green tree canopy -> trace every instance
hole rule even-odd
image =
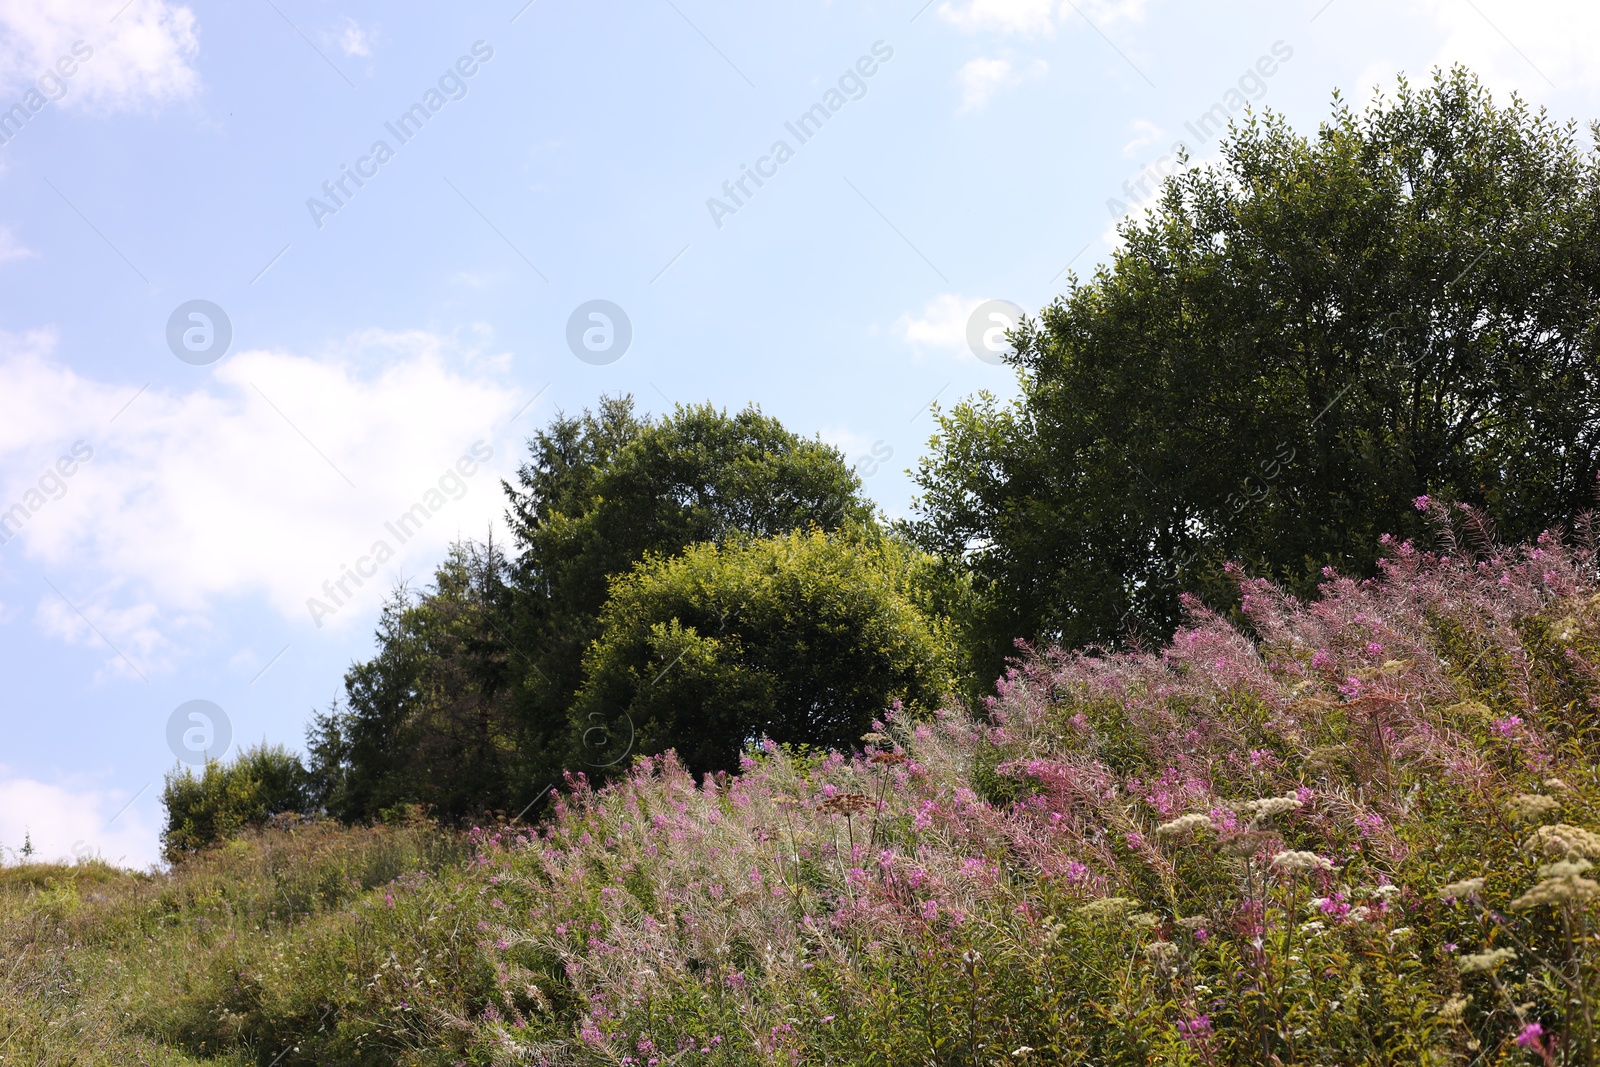
[[[529,441],[530,455],[508,492],[516,556],[507,562],[493,547],[458,546],[420,596],[399,592],[382,614],[375,656],[346,675],[346,706],[316,718],[307,741],[329,808],[345,818],[371,817],[404,803],[421,802],[447,818],[498,810],[513,813],[525,807],[570,764],[569,710],[583,679],[583,655],[599,635],[612,580],[648,556],[668,558],[692,545],[781,534],[814,526],[826,530],[870,526],[874,519],[856,478],[835,448],[794,434],[752,406],[731,416],[708,405],[681,407],[659,420],[638,416],[629,397],[603,399],[597,411],[558,417]]]
[[[918,573],[930,564],[923,554],[894,539],[874,533],[809,531],[769,538],[698,544],[674,557],[651,556],[614,582],[601,620],[602,633],[585,658],[585,680],[571,711],[569,738],[571,766],[604,772],[622,766],[629,754],[674,748],[692,770],[735,769],[745,744],[764,736],[780,742],[849,747],[893,701],[928,712],[955,687],[954,653],[946,624],[919,609]]]
[[[165,858],[173,860],[220,843],[247,827],[259,827],[276,815],[288,813],[309,814],[312,808],[312,783],[300,759],[282,747],[263,744],[242,751],[230,762],[208,760],[200,776],[185,766],[166,774],[162,798],[168,819],[161,836]]]
[[[946,413],[918,477],[922,492],[912,529],[923,545],[970,566],[980,595],[988,665],[996,667],[1017,637],[1073,644],[1116,641],[1130,629],[1161,637],[1175,626],[1182,591],[1225,603],[1232,591],[1221,570],[1230,559],[1305,593],[1326,565],[1357,573],[1371,568],[1382,533],[1421,533],[1412,499],[1427,493],[1482,506],[1509,539],[1529,537],[1585,508],[1594,489],[1600,397],[1595,331],[1600,321],[1600,236],[1596,155],[1576,148],[1573,127],[1558,127],[1517,100],[1498,108],[1473,76],[1456,69],[1420,92],[1401,82],[1397,94],[1357,113],[1341,103],[1312,138],[1297,134],[1279,117],[1250,118],[1224,141],[1221,164],[1174,175],[1153,211],[1122,226],[1123,248],[1089,281],[1071,287],[1015,334],[1021,398],[1007,405],[984,393]]]
[[[345,677],[346,707],[315,717],[307,738],[316,780],[328,810],[347,820],[378,815],[405,804],[421,803],[447,815],[472,815],[518,802],[527,762],[512,710],[517,674],[515,657],[505,638],[512,597],[505,560],[491,539],[486,545],[456,544],[436,571],[432,587],[415,594],[400,588],[384,606],[377,631],[377,653],[371,660],[354,665]]]
[[[753,406],[731,416],[708,405],[682,406],[658,421],[636,417],[630,398],[603,399],[597,412],[558,418],[530,442],[531,455],[510,492],[517,546],[515,641],[522,674],[519,711],[532,747],[563,754],[569,707],[582,681],[584,653],[600,633],[611,580],[651,554],[669,557],[694,544],[718,542],[732,536],[767,537],[813,526],[828,530],[872,522],[872,505],[859,494],[859,481],[835,447],[794,434]]]

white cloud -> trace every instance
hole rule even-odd
[[[48,634],[104,649],[94,627],[134,664],[105,649],[104,670],[119,676],[171,670],[190,639],[204,637],[214,608],[226,598],[260,597],[291,623],[310,623],[307,598],[330,599],[321,589],[384,539],[398,553],[360,586],[346,585],[347,603],[323,624],[342,627],[380,602],[395,576],[428,570],[458,533],[478,536],[505,511],[498,480],[517,464],[517,431],[529,424],[506,422],[529,399],[505,381],[506,357],[488,355],[433,333],[373,331],[356,335],[322,358],[257,349],[229,357],[191,390],[148,389],[108,424],[137,388],[88,379],[53,360],[49,333],[0,338],[0,378],[9,384],[0,405],[0,510],[27,500],[51,464],[78,439],[94,452],[58,490],[53,479],[16,538],[0,550],[23,555],[61,590],[38,600],[36,623]],[[425,526],[403,543],[384,528],[435,489],[443,476],[447,484]],[[474,442],[483,440],[495,456],[469,477],[446,474]]]
[[[1148,120],[1138,119],[1131,123],[1135,136],[1123,146],[1122,154],[1127,157],[1132,157],[1140,149],[1160,139],[1163,133],[1161,128]]]
[[[191,97],[199,88],[199,76],[192,63],[199,50],[194,15],[188,7],[157,0],[133,0],[119,13],[102,0],[0,0],[0,75],[0,87],[8,96],[3,106],[9,106],[31,88],[48,97],[59,98],[60,106],[101,111],[140,110]],[[70,61],[60,69],[75,69],[71,76],[58,79],[51,73],[64,56]]]
[[[347,17],[339,37],[339,46],[347,56],[356,57],[371,57],[371,49],[365,30],[353,19]]]
[[[32,843],[35,861],[72,861],[75,857],[97,855],[110,862],[140,869],[158,861],[158,831],[128,802],[138,799],[135,794],[93,789],[76,790],[29,779],[0,777],[0,846],[5,847],[4,860],[11,862],[26,839]]]
[[[902,314],[894,323],[895,332],[915,348],[929,347],[954,351],[968,351],[965,333],[968,319],[982,300],[949,293],[937,295],[925,304],[920,317],[914,317],[910,313]]]
[[[1147,0],[1077,0],[1075,5],[1064,0],[966,0],[965,4],[945,2],[937,9],[941,18],[965,32],[1007,33],[1030,37],[1052,34],[1063,20],[1079,17],[1074,7],[1099,27],[1118,21],[1138,21],[1142,19]]]
[[[1600,87],[1600,68],[1593,62],[1594,42],[1600,35],[1600,6],[1586,0],[1549,0],[1540,4],[1515,3],[1504,0],[1477,0],[1477,4],[1463,4],[1455,0],[1419,0],[1419,5],[1447,35],[1434,63],[1444,67],[1457,62],[1466,64],[1498,89],[1519,89],[1542,99],[1553,86],[1564,88],[1575,82],[1589,88]]]
[[[8,227],[0,227],[0,265],[16,261],[35,257],[36,253],[21,244]]]
[[[1000,90],[1020,84],[1025,78],[1034,79],[1042,78],[1048,72],[1048,64],[1043,60],[1037,60],[1024,72],[1018,73],[1007,59],[980,57],[967,62],[958,72],[957,77],[962,86],[963,102],[957,113],[968,113],[982,109]]]

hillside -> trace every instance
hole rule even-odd
[[[1585,872],[1600,855],[1600,602],[1592,553],[1548,535],[1535,545],[1430,554],[1391,541],[1377,579],[1328,578],[1318,599],[1304,605],[1241,575],[1242,619],[1232,622],[1190,602],[1190,621],[1166,647],[1141,654],[1030,650],[976,718],[951,708],[925,720],[889,712],[854,752],[753,750],[738,774],[693,779],[669,753],[598,791],[572,777],[550,823],[451,833],[423,821],[349,829],[330,822],[282,823],[157,874],[37,865],[0,870],[0,1064],[832,1064],[1593,1063],[1596,883]]]

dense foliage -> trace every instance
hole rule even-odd
[[[197,850],[220,843],[244,829],[262,826],[279,814],[311,811],[315,800],[313,783],[299,758],[280,746],[262,744],[244,750],[231,761],[208,760],[199,776],[186,766],[167,773],[161,801],[167,812],[167,824],[162,836],[164,853],[169,860],[177,860]]]
[[[1439,556],[1391,542],[1378,579],[1327,578],[1319,600],[1301,605],[1264,580],[1237,579],[1255,638],[1195,604],[1190,624],[1159,652],[1100,655],[1044,650],[1010,671],[981,721],[951,709],[928,721],[885,715],[861,751],[805,754],[770,745],[747,756],[739,773],[692,777],[672,754],[644,761],[599,791],[575,777],[547,827],[476,830],[460,860],[425,826],[342,830],[320,823],[247,835],[159,876],[33,866],[0,871],[0,941],[13,965],[0,973],[0,1017],[18,1062],[309,1064],[919,1064],[933,1063],[1198,1064],[1593,1063],[1600,887],[1588,867],[1600,854],[1600,602],[1593,552],[1555,541],[1471,555],[1445,538]]]
[[[1231,561],[1308,594],[1325,564],[1368,574],[1380,534],[1416,535],[1408,501],[1424,492],[1478,505],[1513,540],[1531,537],[1592,503],[1600,435],[1600,186],[1595,153],[1579,151],[1572,126],[1559,127],[1518,101],[1498,108],[1474,77],[1458,69],[1419,91],[1406,85],[1360,114],[1344,105],[1309,139],[1273,115],[1246,121],[1221,144],[1221,163],[1175,174],[1153,211],[1122,226],[1123,248],[1086,283],[1073,285],[1016,335],[1021,398],[1011,405],[984,394],[948,411],[918,478],[923,492],[916,532],[926,546],[970,567],[983,598],[986,663],[996,672],[1016,636],[1074,645],[1170,635],[1185,591],[1219,605],[1233,594],[1222,568]]]
[[[346,706],[318,717],[310,734],[314,776],[325,788],[329,810],[346,819],[372,817],[398,805],[420,801],[444,817],[523,809],[560,780],[566,768],[625,766],[617,750],[595,759],[595,749],[626,742],[627,733],[592,732],[588,719],[574,732],[574,701],[585,680],[585,655],[601,633],[612,582],[649,556],[665,560],[695,545],[715,545],[729,539],[775,537],[799,530],[872,529],[872,509],[859,493],[859,481],[833,447],[797,436],[752,407],[731,416],[708,405],[683,407],[654,421],[636,414],[630,397],[604,399],[596,412],[557,418],[533,437],[516,485],[507,487],[514,540],[511,560],[492,544],[457,546],[425,591],[399,590],[383,612],[374,659],[355,665],[346,677]],[[734,760],[739,739],[759,731],[761,722],[727,720],[736,736],[719,758]],[[726,679],[742,685],[728,660]]]
[[[842,747],[856,742],[875,716],[897,702],[914,711],[931,712],[955,687],[949,636],[919,609],[915,584],[920,555],[887,537],[814,532],[695,546],[675,558],[653,557],[613,584],[599,638],[590,649],[572,717],[574,768],[617,766],[632,752],[653,753],[674,749],[692,772],[736,768],[740,753],[764,737],[783,743]]]

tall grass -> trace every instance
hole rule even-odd
[[[853,753],[761,749],[737,773],[694,780],[668,753],[599,790],[575,776],[545,826],[487,828],[457,839],[422,826],[342,830],[318,824],[253,834],[164,875],[132,876],[96,868],[7,870],[0,881],[7,968],[6,1061],[307,1064],[1322,1064],[1595,1063],[1596,883],[1587,869],[1600,855],[1600,606],[1592,555],[1548,537],[1535,546],[1430,555],[1398,543],[1373,581],[1330,577],[1319,600],[1303,605],[1241,575],[1242,617],[1234,623],[1192,604],[1192,624],[1156,653],[1031,652],[1001,682],[981,717],[949,710],[923,722],[891,710]]]

